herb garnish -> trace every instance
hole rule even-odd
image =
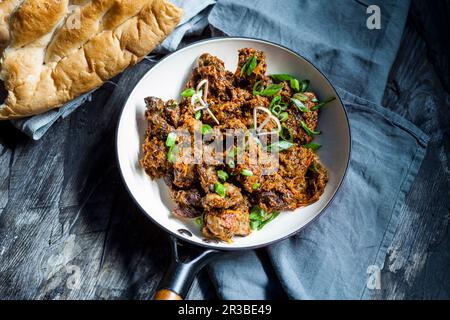
[[[328,98],[322,102],[321,102],[312,108],[312,110],[317,110],[322,107],[326,105],[328,103],[335,100],[336,98],[334,97],[330,97]]]
[[[185,89],[181,94],[181,96],[186,97],[191,97],[195,94],[195,90],[191,88],[187,88],[189,89]]]
[[[267,224],[276,218],[279,214],[279,212],[268,213],[262,209],[258,206],[254,206],[251,210],[249,217],[250,219],[250,228],[253,230],[260,230]]]
[[[247,60],[242,67],[240,73],[240,77],[242,77],[245,72],[249,77],[252,74],[257,65],[257,59],[255,55],[253,53],[252,57]]]
[[[320,134],[320,132],[318,132],[311,130],[303,120],[301,120],[301,125],[302,127],[306,132],[309,136],[312,136]]]

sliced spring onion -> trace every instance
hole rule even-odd
[[[194,116],[196,120],[200,120],[202,114],[201,111],[196,111]]]
[[[305,79],[301,81],[301,92],[306,92],[308,89],[310,82],[310,80]]]
[[[170,132],[167,137],[166,142],[166,146],[168,147],[172,147],[174,146],[176,142],[177,134],[176,132]]]
[[[308,100],[308,96],[304,95],[306,94],[300,93],[295,93],[293,96],[293,98],[297,99],[303,102],[307,101]]]
[[[226,196],[226,192],[225,187],[224,185],[218,182],[217,182],[214,184],[215,188],[215,193],[222,197],[225,197]]]
[[[283,122],[287,120],[289,116],[287,112],[281,112],[278,116],[279,120]]]
[[[213,130],[211,126],[207,124],[202,124],[202,126],[201,131],[203,135],[206,135],[212,132],[212,130]]]
[[[242,175],[247,176],[253,176],[253,172],[251,170],[247,169],[243,169],[241,172]]]
[[[230,160],[228,163],[229,168],[233,169],[234,167],[235,169],[235,164],[234,160]]]
[[[281,106],[279,105],[275,105],[271,107],[270,110],[274,115],[278,116],[283,110]]]
[[[280,141],[273,143],[270,145],[266,147],[266,150],[270,152],[271,151],[282,151],[287,150],[293,146],[294,146],[294,143],[291,142],[286,140],[281,140],[283,141]]]
[[[175,145],[170,147],[168,152],[167,154],[167,158],[170,163],[175,163],[176,161],[176,156],[178,152],[178,147]]]
[[[309,143],[304,145],[303,146],[303,147],[314,150],[314,151],[319,149],[321,146],[321,144],[315,143]]]
[[[195,90],[191,88],[187,88],[189,89],[185,89],[181,94],[181,96],[186,97],[191,97],[195,94]]]
[[[290,87],[296,91],[296,92],[300,91],[300,84],[298,80],[294,78],[290,80]]]
[[[303,120],[301,120],[301,125],[302,127],[306,132],[309,136],[319,135],[321,133],[319,132],[318,132],[311,130]]]
[[[313,172],[318,174],[319,172],[316,165],[316,162],[313,162],[308,169],[309,170]]]
[[[275,81],[279,82],[286,81],[291,81],[289,80],[294,79],[294,77],[288,74],[273,74],[269,76]]]
[[[273,96],[280,92],[282,90],[283,86],[279,84],[270,84],[268,87],[259,92],[259,95],[264,96]]]
[[[222,170],[218,170],[220,171],[217,171],[218,178],[223,181],[225,182],[228,178],[228,173]]]
[[[281,96],[274,96],[269,105],[269,109],[274,106],[277,105],[279,105],[281,101]]]
[[[292,129],[289,128],[284,125],[282,125],[281,130],[279,134],[282,139],[286,141],[292,142],[293,140],[293,133]]]
[[[202,214],[200,217],[199,215],[196,219],[195,217],[195,223],[201,228],[202,228],[204,224],[203,218]]]
[[[295,106],[302,112],[310,112],[310,110],[299,100],[295,98],[291,98],[291,102],[294,103]]]
[[[253,95],[255,96],[259,94],[260,94],[260,93],[264,88],[264,87],[261,80],[260,80],[258,81],[254,84],[254,85],[252,89],[253,89]]]
[[[335,100],[337,98],[333,97],[330,97],[328,98],[322,102],[321,102],[312,108],[312,110],[317,110],[324,106],[328,103]]]
[[[268,223],[275,219],[279,214],[279,212],[268,213],[262,209],[258,206],[256,206],[252,208],[249,216],[250,220],[250,228],[253,230],[260,230]]]
[[[252,189],[255,190],[259,189],[261,185],[260,183],[255,183],[252,185]]]

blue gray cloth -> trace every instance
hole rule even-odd
[[[367,284],[383,266],[385,257],[398,224],[401,208],[425,154],[428,137],[409,122],[379,105],[386,84],[389,71],[397,52],[409,6],[409,1],[371,1],[381,7],[381,30],[369,30],[366,26],[366,6],[360,1],[299,0],[295,1],[251,1],[223,0],[216,4],[209,16],[209,23],[227,35],[255,37],[277,42],[298,52],[318,66],[338,89],[348,111],[352,136],[352,154],[347,177],[335,199],[322,216],[295,236],[263,250],[233,254],[215,262],[210,266],[209,271],[221,297],[227,299],[272,299],[286,297],[297,299],[368,299],[376,288],[376,282]]]

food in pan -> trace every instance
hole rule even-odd
[[[177,217],[195,219],[205,237],[229,242],[236,236],[247,236],[254,230],[259,230],[276,218],[280,211],[287,211],[316,202],[324,191],[327,181],[327,172],[315,151],[321,146],[312,140],[319,134],[317,127],[320,110],[334,98],[319,101],[315,94],[309,90],[309,80],[301,80],[289,74],[266,75],[267,66],[263,52],[250,48],[239,49],[237,68],[234,73],[226,70],[223,61],[207,53],[200,56],[196,67],[182,92],[180,101],[172,100],[164,101],[156,97],[145,98],[147,109],[145,114],[148,124],[142,149],[141,165],[152,179],[163,178],[169,187],[172,198],[177,205],[173,213]]]
[[[11,0],[2,0],[0,4],[0,42],[1,66],[0,77],[3,81],[7,94],[4,104],[0,105],[0,120],[18,118],[41,113],[60,106],[73,99],[100,86],[106,81],[142,59],[161,42],[175,27],[181,19],[181,10],[165,0],[29,0],[22,1]]]

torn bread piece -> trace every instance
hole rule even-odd
[[[106,81],[141,60],[170,34],[179,22],[183,11],[165,0],[25,0],[15,9],[9,20],[9,43],[3,53],[0,76],[3,80],[8,94],[4,104],[0,106],[0,120],[21,118],[41,113],[60,106],[82,94],[100,86]]]

